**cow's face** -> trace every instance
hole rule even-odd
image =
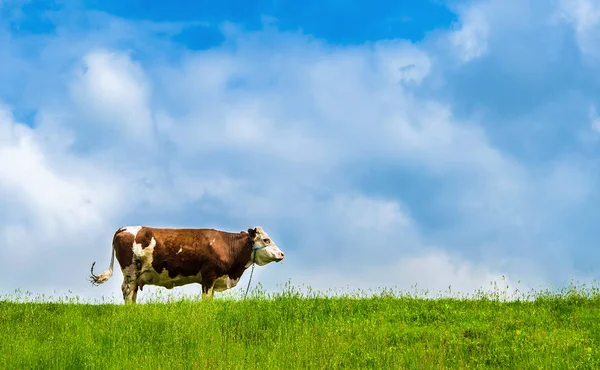
[[[259,248],[254,251],[254,260],[257,265],[262,266],[274,261],[279,262],[284,259],[284,254],[264,230],[259,225],[253,229],[248,229],[248,232],[254,244],[254,248]]]

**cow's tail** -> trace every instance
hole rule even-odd
[[[110,264],[108,269],[103,272],[99,275],[95,275],[93,271],[94,266],[95,262],[92,263],[91,270],[90,282],[94,285],[98,285],[103,283],[109,280],[113,273],[114,260],[115,254],[115,248],[114,246],[115,242],[113,238],[112,248],[112,252]]]

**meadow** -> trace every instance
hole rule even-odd
[[[594,286],[571,286],[558,290],[533,291],[509,297],[500,294],[476,292],[469,296],[424,297],[410,292],[397,292],[384,289],[376,293],[364,294],[329,295],[302,290],[289,285],[277,293],[266,293],[258,286],[247,299],[226,298],[205,302],[192,298],[148,300],[135,306],[125,306],[120,303],[84,302],[72,297],[53,301],[13,294],[0,297],[0,369],[372,369],[600,369],[600,290]]]

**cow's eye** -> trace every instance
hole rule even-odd
[[[270,239],[266,238],[268,239],[263,239],[264,243],[269,244],[271,242]]]

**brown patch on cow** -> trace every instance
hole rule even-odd
[[[142,248],[143,249],[147,248],[150,244],[153,236],[153,233],[151,229],[146,227],[142,227],[138,232],[135,238],[135,242],[138,244],[141,244]]]
[[[124,232],[125,229],[121,228],[115,234],[113,238],[113,245],[115,249],[115,255],[119,264],[123,268],[130,266],[133,262],[133,252],[132,247],[134,240],[134,236],[128,232]]]
[[[248,257],[241,266],[240,277],[245,264],[250,258],[252,245],[246,233],[231,233],[210,229],[151,229],[156,241],[154,249],[152,266],[159,275],[165,268],[171,278],[178,276],[194,276],[201,272],[203,282],[209,283],[220,276],[232,274],[236,275],[239,266],[238,259]],[[245,246],[248,252],[243,255],[239,253]]]

